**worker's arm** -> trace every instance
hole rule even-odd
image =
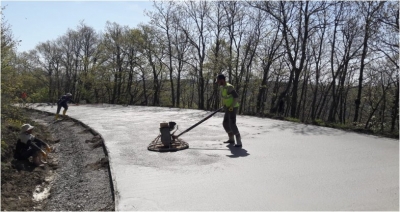
[[[39,139],[35,138],[34,137],[32,142],[32,140],[28,140],[27,144],[35,149],[44,153],[45,153],[44,150],[43,150],[34,143],[37,142],[46,144],[44,142]]]
[[[41,144],[42,148],[41,149],[42,151],[44,147],[49,153],[51,150],[50,145],[42,140],[35,137],[35,140],[34,141]]]
[[[228,90],[228,94],[232,95],[233,99],[232,105],[229,107],[233,107],[238,103],[239,99],[238,93],[236,91],[233,87],[229,87]]]
[[[77,104],[71,99],[73,98],[69,98],[68,101],[72,103]]]
[[[33,148],[37,150],[41,150],[42,149],[38,147],[35,143],[30,140],[28,140],[27,145],[28,145]]]

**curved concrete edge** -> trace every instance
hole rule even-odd
[[[112,159],[110,157],[109,150],[106,145],[105,141],[102,135],[98,132],[89,126],[77,119],[68,116],[68,118],[86,128],[91,132],[94,136],[99,135],[103,141],[103,150],[109,161],[108,166],[109,177],[110,179],[111,190],[114,202],[114,210],[117,211],[117,205],[119,205],[119,202],[120,198],[118,190],[116,190],[117,186],[116,177],[114,173],[113,168],[111,164]],[[49,115],[55,115],[55,113],[40,110],[31,108],[26,108],[26,110],[32,110],[41,113],[45,113]]]

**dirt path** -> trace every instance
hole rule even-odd
[[[32,170],[19,171],[14,173],[18,177],[23,175],[31,177],[33,180],[41,178],[35,182],[37,186],[33,195],[34,208],[18,207],[18,203],[25,198],[28,200],[32,196],[18,196],[19,200],[15,199],[9,199],[16,202],[8,208],[2,207],[2,210],[33,210],[56,211],[114,211],[115,207],[113,197],[113,190],[110,178],[108,160],[103,145],[103,139],[93,131],[82,124],[71,119],[67,119],[53,123],[54,115],[44,112],[30,111],[30,118],[37,124],[44,125],[56,142],[50,145],[55,146],[55,151],[49,155],[49,163],[42,167],[37,167]],[[18,192],[15,188],[21,185],[9,178],[11,189],[7,192]],[[45,173],[46,176],[36,177],[31,176]]]

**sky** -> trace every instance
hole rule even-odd
[[[104,32],[106,21],[115,22],[123,26],[135,27],[141,23],[149,23],[149,18],[143,14],[145,10],[150,11],[153,3],[150,1],[1,1],[1,7],[7,6],[3,12],[5,20],[10,26],[15,40],[22,40],[17,48],[18,52],[28,51],[34,49],[36,45],[41,42],[52,41],[65,34],[68,29],[76,29],[82,20],[87,25],[94,28],[98,32]]]

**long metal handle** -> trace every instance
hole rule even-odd
[[[177,136],[173,136],[175,139],[187,132],[191,130],[197,126],[211,117],[224,108],[222,107],[220,108],[219,109],[215,111],[211,114],[206,117],[189,128],[184,131],[178,135]]]

